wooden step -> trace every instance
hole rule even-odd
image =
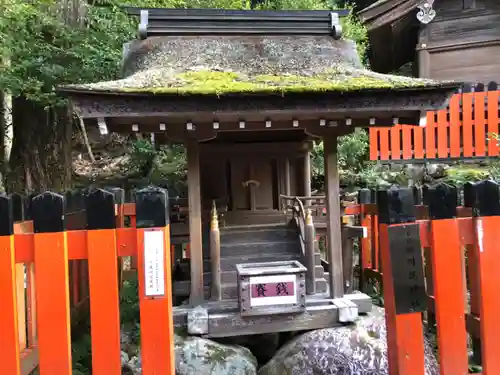
[[[239,263],[248,263],[269,262],[284,261],[297,260],[303,264],[306,263],[305,262],[301,254],[292,254],[288,253],[280,253],[264,254],[252,257],[230,256],[221,257],[221,270],[226,271],[236,270],[235,265]],[[188,260],[184,260],[177,265],[176,267],[180,268],[180,272],[187,278],[190,272],[190,265]],[[211,268],[210,259],[204,258],[204,272],[210,272]],[[315,255],[315,266],[321,265],[321,255],[318,251]]]
[[[296,230],[283,227],[270,228],[267,226],[260,229],[255,229],[249,230],[248,227],[239,229],[221,230],[221,245],[225,245],[239,243],[237,244],[244,243],[273,241],[283,241],[285,240],[298,241],[298,235]]]
[[[228,256],[258,256],[266,254],[280,253],[299,254],[301,253],[300,243],[296,240],[283,240],[281,241],[266,241],[256,242],[236,243],[228,245],[221,243],[221,257]]]

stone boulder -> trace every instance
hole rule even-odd
[[[175,335],[175,349],[176,375],[257,375],[257,361],[250,351],[242,346],[221,344],[211,340],[191,336],[183,337]]]
[[[384,310],[380,308],[374,307],[373,312],[366,316],[360,317],[355,324],[348,326],[317,330],[300,335],[284,345],[268,363],[260,369],[258,375],[329,375],[333,374],[342,375],[389,375],[388,366],[386,332]],[[425,345],[426,365],[426,375],[435,375],[439,374],[438,364],[430,344],[426,341]]]
[[[224,345],[211,340],[190,336],[184,337],[176,334],[174,339],[176,375],[257,375],[257,360],[248,349],[238,345]],[[142,373],[141,366],[142,364],[140,352],[128,359],[128,354],[122,351],[122,374],[131,375],[139,375]]]

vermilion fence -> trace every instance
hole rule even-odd
[[[170,267],[170,232],[166,192],[160,189],[147,189],[136,193],[135,215],[137,226],[123,228],[126,206],[115,203],[115,194],[102,190],[95,190],[86,196],[83,209],[78,212],[68,213],[65,197],[49,192],[30,199],[31,220],[14,223],[14,200],[12,196],[0,196],[0,294],[2,301],[0,312],[0,361],[3,373],[11,375],[28,374],[31,370],[25,361],[30,354],[34,366],[38,365],[40,375],[68,375],[72,374],[70,328],[70,312],[73,300],[85,299],[79,285],[88,283],[92,345],[92,374],[121,375],[119,304],[119,257],[137,257],[141,324],[141,350],[143,371],[145,375],[174,373],[173,333]],[[25,265],[28,270],[28,282],[28,341],[25,347],[20,344],[20,324],[22,316],[18,284],[20,269],[19,265]],[[88,270],[75,265],[70,273],[70,262],[88,262]],[[78,222],[86,229],[67,229]],[[82,298],[74,297],[77,291]]]
[[[413,163],[426,160],[441,159],[484,158],[499,155],[498,139],[487,136],[491,133],[497,134],[499,130],[499,91],[496,83],[490,83],[487,88],[483,85],[477,85],[476,87],[466,86],[451,98],[448,108],[444,110],[427,112],[426,124],[422,126],[398,125],[391,127],[370,128],[369,132],[370,142],[370,160],[379,161],[409,161]]]
[[[496,295],[498,272],[500,268],[500,231],[500,190],[496,183],[489,181],[474,184],[466,184],[464,188],[464,202],[458,206],[457,189],[443,184],[424,190],[422,195],[417,189],[393,189],[377,192],[362,190],[359,197],[360,204],[348,208],[349,213],[358,215],[361,222],[368,226],[368,237],[361,242],[360,259],[363,289],[370,283],[378,283],[383,292],[388,331],[390,374],[424,374],[423,365],[424,361],[422,329],[422,316],[426,318],[428,330],[437,329],[437,343],[441,375],[466,374],[468,370],[468,351],[473,350],[473,363],[482,365],[482,374],[500,374],[500,327],[496,318],[500,303]]]

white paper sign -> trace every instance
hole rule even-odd
[[[161,296],[165,296],[165,282],[164,239],[164,235],[163,231],[144,231],[144,262],[145,284],[145,295],[148,297]]]

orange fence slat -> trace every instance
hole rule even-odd
[[[36,268],[35,277],[36,287],[37,321],[40,375],[72,375],[71,355],[70,324],[68,261],[68,252],[65,232],[55,232],[53,233],[37,233],[34,237],[34,255]]]
[[[419,126],[413,128],[414,144],[414,152],[413,157],[416,159],[423,159],[425,154],[424,151],[424,127]]]
[[[169,227],[165,228],[143,229],[137,229],[138,267],[140,302],[141,340],[142,370],[144,375],[165,374],[175,374],[175,364],[172,340],[173,332],[170,268],[170,252]],[[145,253],[153,251],[160,252],[164,255],[155,260],[160,263],[164,273],[163,285],[155,285],[159,290],[154,290],[155,286],[147,285],[146,273],[151,271],[145,268]]]
[[[462,113],[463,121],[462,125],[463,129],[463,135],[462,139],[463,145],[463,157],[470,157],[474,156],[473,137],[473,112],[472,108],[473,104],[473,93],[463,93],[462,96]]]
[[[488,134],[488,156],[497,156],[499,148],[498,145],[498,141],[496,137],[489,135],[492,134],[498,134],[499,128],[499,120],[498,111],[499,95],[500,91],[489,91],[487,94],[488,105],[487,107],[488,119],[487,124],[489,136]]]
[[[485,109],[485,105],[486,93],[482,92],[476,92],[474,95],[474,135],[475,153],[474,153],[476,157],[482,156],[486,156],[486,132]]]
[[[117,255],[115,229],[103,229],[101,230],[91,230],[87,232],[90,296],[91,331],[92,343],[92,374],[97,375],[121,375],[120,346],[120,335],[118,281]]]
[[[18,322],[19,342],[21,351],[27,347],[27,332],[26,309],[25,280],[25,268],[23,264],[16,264],[16,274],[17,300],[18,318]]]
[[[28,326],[27,330],[28,336],[28,344],[31,346],[36,344],[37,340],[36,315],[36,302],[35,281],[34,268],[35,268],[33,263],[27,263],[26,266],[26,285],[27,307],[27,322]]]
[[[460,136],[461,132],[460,111],[460,101],[461,95],[456,94],[450,99],[449,108],[450,122],[449,126],[450,132],[450,156],[455,158],[460,157],[461,153],[461,141]]]
[[[407,160],[412,158],[413,154],[412,145],[412,131],[414,127],[406,125],[402,125],[402,155],[403,159]]]
[[[500,357],[498,354],[500,351],[500,326],[497,319],[498,311],[500,311],[500,300],[497,295],[498,271],[500,268],[500,249],[498,245],[500,242],[500,216],[493,216],[489,217],[481,217],[476,219],[476,233],[478,240],[478,246],[473,248],[477,249],[476,258],[478,262],[480,285],[480,321],[481,343],[483,367],[483,374],[488,375],[500,374]]]
[[[446,158],[449,156],[448,139],[448,123],[447,119],[448,111],[446,110],[437,111],[437,121],[436,125],[437,129],[437,148],[438,146],[437,154],[438,158]]]
[[[441,375],[456,374],[466,374],[468,370],[467,339],[464,311],[464,279],[462,273],[462,260],[461,256],[462,248],[460,239],[458,223],[456,219],[431,220],[431,235],[432,239],[431,254],[433,288],[435,300],[435,313],[437,325],[438,348],[440,361],[440,371]]]
[[[362,268],[364,269],[373,267],[372,254],[372,235],[371,230],[372,224],[371,226],[372,219],[371,215],[363,213],[361,219],[361,226],[368,228],[367,236],[361,239],[361,251],[362,255],[361,257],[362,263]],[[363,204],[361,207],[362,213],[365,207]]]
[[[450,98],[449,108],[437,111],[429,111],[426,115],[426,126],[422,127],[414,125],[396,125],[392,127],[370,128],[370,160],[378,160],[387,161],[391,160],[434,159],[483,157],[496,156],[500,153],[498,142],[491,134],[499,134],[499,90],[484,92],[471,92],[456,94]]]
[[[87,231],[82,230],[80,231],[74,231],[66,232],[68,247],[68,256],[70,260],[83,260],[88,258],[87,243]],[[34,261],[34,234],[21,234],[15,236],[16,263],[29,263]],[[120,256],[136,256],[136,239],[135,228],[120,228],[116,230],[118,254]]]
[[[436,130],[435,121],[435,112],[427,112],[427,116],[425,130],[425,152],[426,150],[425,158],[429,159],[430,158],[436,158],[436,149],[435,128]]]
[[[370,154],[370,160],[378,160],[379,156],[379,147],[378,149],[379,143],[378,141],[379,137],[379,133],[378,128],[369,128],[369,134]]]
[[[417,375],[424,375],[424,371],[423,334],[421,326],[421,313],[416,313],[397,315],[394,294],[394,289],[392,277],[392,267],[389,246],[389,225],[385,224],[379,224],[380,248],[382,262],[383,272],[382,278],[384,287],[384,304],[386,316],[389,369],[390,375],[404,375],[408,374]]]
[[[380,160],[389,160],[390,155],[390,151],[389,136],[390,128],[379,128],[380,152],[379,156]]]
[[[391,151],[390,155],[392,160],[397,160],[401,159],[401,125],[398,124],[390,128],[390,143]]]
[[[15,375],[20,375],[20,354],[18,326],[18,315],[16,285],[16,271],[13,236],[0,236],[0,295],[2,299],[2,305],[0,309],[0,361],[3,373]]]

